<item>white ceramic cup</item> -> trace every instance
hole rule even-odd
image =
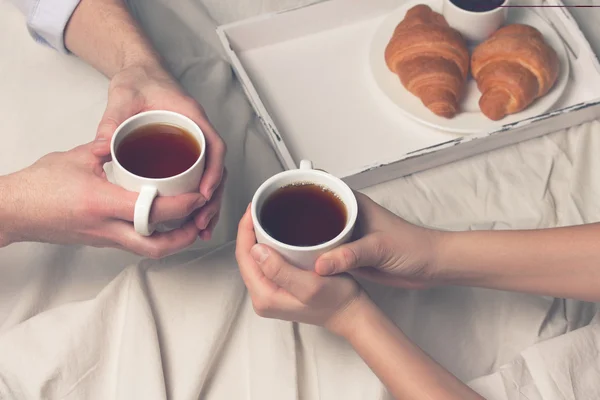
[[[505,0],[502,6],[489,11],[479,12],[465,10],[455,5],[449,0],[443,0],[443,15],[449,25],[460,32],[468,43],[472,45],[477,44],[484,41],[504,24],[507,16],[509,0]]]
[[[158,228],[149,222],[149,216],[152,205],[156,196],[172,196],[199,191],[199,184],[204,171],[206,143],[203,133],[199,126],[186,116],[170,111],[157,110],[143,112],[129,118],[118,127],[113,136],[111,143],[111,153],[113,165],[112,169],[114,182],[128,191],[140,192],[135,205],[134,218],[134,227],[137,233],[144,236],[149,236]],[[116,151],[124,138],[138,128],[149,124],[167,124],[179,127],[191,134],[197,141],[200,147],[200,155],[197,161],[187,170],[182,173],[171,177],[158,179],[142,177],[134,174],[125,169],[119,162]],[[173,229],[181,225],[182,221],[170,221],[162,226],[163,230]]]
[[[356,221],[358,213],[358,206],[353,191],[341,180],[328,173],[314,169],[310,161],[302,160],[299,169],[285,171],[275,175],[264,182],[257,190],[252,201],[251,212],[254,228],[258,243],[267,245],[280,253],[289,263],[306,270],[314,270],[314,264],[318,257],[348,241],[351,237]],[[347,218],[345,227],[336,237],[327,242],[313,246],[294,246],[283,243],[270,236],[262,227],[259,218],[262,207],[269,196],[279,189],[294,183],[312,183],[323,187],[334,193],[345,205],[347,213]]]

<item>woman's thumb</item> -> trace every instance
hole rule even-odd
[[[381,246],[376,236],[369,235],[356,241],[341,246],[324,254],[317,259],[315,266],[315,271],[320,275],[330,275],[337,274],[361,267],[372,266],[376,266],[380,264],[382,259]]]

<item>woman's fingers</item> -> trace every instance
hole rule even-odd
[[[324,278],[320,277],[313,272],[301,269],[290,264],[277,252],[267,246],[260,244],[252,246],[251,253],[253,258],[266,278],[290,294],[304,304],[313,300],[322,288],[324,283]]]
[[[248,207],[238,226],[238,232],[236,246],[236,255],[241,275],[252,298],[253,305],[256,313],[264,317],[271,317],[284,310],[292,310],[302,305],[288,293],[280,288],[272,281],[266,277],[255,261],[251,253],[251,249],[256,243],[251,214]]]
[[[236,257],[242,277],[250,292],[257,292],[261,286],[267,286],[269,290],[277,290],[277,286],[267,279],[258,267],[250,254],[251,249],[256,243],[256,237],[254,231],[251,213],[248,208],[238,225],[238,231],[236,245]]]

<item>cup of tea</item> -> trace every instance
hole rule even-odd
[[[506,20],[508,9],[509,0],[443,0],[443,15],[449,25],[460,32],[466,41],[473,45],[485,41],[488,37],[502,26]]]
[[[204,135],[199,126],[186,116],[170,111],[157,110],[144,112],[131,117],[122,123],[115,132],[111,142],[112,169],[114,182],[129,191],[139,192],[134,211],[134,227],[137,233],[144,236],[149,236],[158,228],[149,223],[149,215],[154,199],[158,196],[172,196],[199,191],[200,181],[204,171],[206,142]],[[170,221],[162,227],[165,231],[180,226],[183,221]]]
[[[358,213],[357,201],[352,190],[341,180],[326,172],[314,169],[310,161],[302,159],[299,169],[285,171],[275,175],[264,182],[256,192],[252,200],[251,211],[254,228],[258,243],[265,244],[277,251],[290,263],[303,269],[313,270],[316,259],[322,254],[348,241],[351,237],[356,221]]]

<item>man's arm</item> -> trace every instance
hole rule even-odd
[[[141,66],[161,70],[160,58],[147,39],[136,22],[131,16],[124,2],[120,0],[81,0],[72,15],[66,27],[65,36],[65,45],[68,50],[87,62],[110,78],[123,69],[134,66]]]
[[[122,69],[136,65],[160,69],[160,59],[136,22],[131,16],[123,0],[11,0],[27,17],[27,24],[30,31],[37,40],[50,46],[63,53],[71,52],[84,60],[110,78]]]

